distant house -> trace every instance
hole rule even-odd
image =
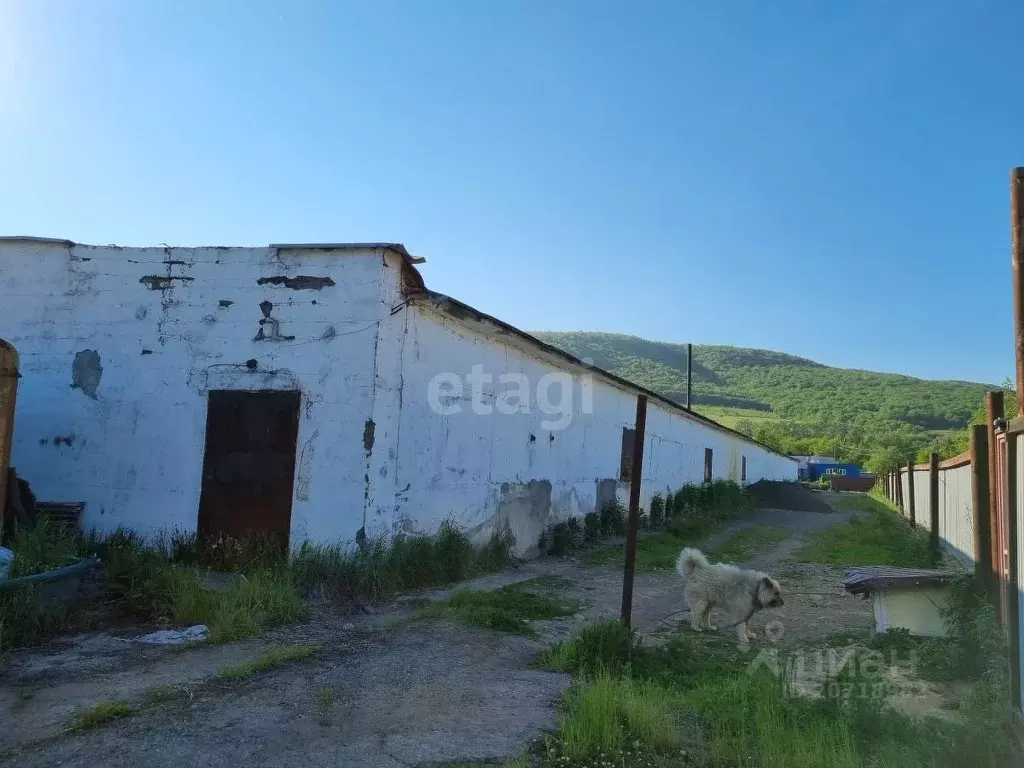
[[[847,477],[858,477],[863,474],[859,464],[843,464],[833,457],[819,456],[795,456],[798,462],[798,478],[802,480],[815,481],[825,476],[837,475]]]

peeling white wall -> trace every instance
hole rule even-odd
[[[360,527],[366,488],[363,431],[373,407],[376,321],[390,313],[393,285],[381,279],[385,269],[380,252],[335,254],[318,251],[279,251],[272,248],[117,248],[11,241],[0,243],[0,335],[14,344],[22,357],[12,463],[42,501],[86,501],[83,526],[109,531],[122,524],[148,534],[167,528],[196,529],[205,436],[208,389],[298,389],[302,390],[292,522],[293,539],[349,537]],[[93,395],[72,387],[72,369],[77,352],[95,350],[103,367]],[[318,290],[296,290],[256,281],[274,275],[331,276],[336,285]],[[287,341],[254,341],[263,317],[259,304],[270,300],[280,335],[296,337]],[[253,374],[244,365],[255,358],[260,366]]]
[[[583,412],[586,389],[582,370],[573,377],[571,421],[563,428],[546,428],[544,422],[558,422],[561,416],[540,410],[537,387],[554,368],[514,343],[507,335],[486,332],[434,310],[414,305],[409,311],[402,370],[405,395],[400,418],[395,475],[399,494],[394,512],[396,525],[413,530],[433,528],[449,516],[477,530],[482,538],[507,525],[515,533],[520,552],[535,547],[540,531],[550,522],[595,511],[600,480],[616,481],[619,500],[628,499],[628,484],[619,482],[623,428],[635,427],[636,394],[592,377],[590,414]],[[742,456],[747,458],[747,480],[796,480],[796,462],[652,402],[648,408],[641,503],[646,506],[653,494],[704,480],[704,449],[713,448],[713,477],[741,481]],[[477,364],[493,383],[483,387],[485,404],[493,407],[503,387],[501,375],[522,373],[531,386],[529,407],[515,413],[474,414],[469,386],[464,388],[458,413],[443,416],[430,408],[427,396],[432,376],[446,371],[465,378]],[[548,493],[543,483],[550,483],[550,506],[543,506]],[[549,400],[557,402],[557,388],[551,388]]]
[[[535,547],[539,531],[550,522],[595,510],[600,486],[625,501],[629,485],[618,482],[623,429],[634,426],[636,393],[595,377],[585,386],[582,369],[573,372],[571,419],[563,430],[544,424],[562,418],[537,402],[537,388],[550,374],[569,371],[565,363],[474,317],[455,318],[418,299],[407,307],[400,286],[402,259],[392,252],[240,248],[120,248],[11,240],[0,241],[0,332],[21,354],[21,373],[14,433],[13,464],[42,501],[85,501],[83,526],[109,532],[121,524],[149,535],[170,529],[195,530],[201,487],[209,390],[299,389],[301,395],[291,527],[292,542],[352,540],[363,526],[369,535],[432,530],[449,516],[484,538],[500,527],[512,530],[522,553]],[[742,456],[747,458],[747,481],[796,479],[796,462],[651,401],[644,458],[643,505],[656,493],[703,480],[704,448],[714,449],[714,476],[739,481]],[[530,401],[516,414],[474,414],[467,389],[461,414],[441,415],[428,402],[431,377],[438,373],[469,374],[475,364],[493,376],[521,372],[531,384]],[[258,281],[262,278],[301,275],[333,279],[334,284],[312,290]],[[271,302],[270,321],[262,324],[261,302]],[[494,404],[497,391],[491,386],[484,401]],[[558,388],[547,390],[557,403]]]

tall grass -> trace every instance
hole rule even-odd
[[[0,588],[0,655],[12,648],[32,643],[68,626],[70,618],[67,606],[45,602],[42,598],[45,588],[41,585],[28,585],[17,587]],[[77,538],[64,526],[57,525],[41,517],[34,526],[17,530],[9,546],[16,554],[8,574],[12,580],[69,565],[77,554]]]
[[[681,742],[678,725],[679,696],[666,688],[650,683],[599,671],[595,676],[576,681],[566,696],[564,711],[560,718],[560,743],[562,755],[569,760],[579,760],[604,753],[610,757],[622,752],[636,741],[657,753],[677,750]]]
[[[401,590],[447,584],[505,568],[513,562],[512,538],[497,534],[481,547],[450,521],[432,535],[372,541],[362,548],[305,544],[287,561],[274,540],[263,537],[202,545],[194,534],[175,532],[148,541],[135,531],[121,528],[108,535],[84,534],[50,526],[42,520],[30,529],[19,531],[11,546],[16,554],[12,578],[67,564],[76,555],[96,556],[102,561],[101,590],[103,600],[137,619],[172,625],[207,624],[212,642],[225,642],[259,633],[268,627],[301,619],[307,612],[303,598],[315,589],[342,601],[383,601]],[[41,601],[39,587],[0,589],[0,652],[38,641],[68,626],[74,614]],[[217,589],[207,585],[206,571],[230,569],[238,575]]]
[[[753,497],[732,481],[717,480],[703,485],[686,485],[673,494],[669,494],[664,501],[663,519],[665,528],[663,532],[643,537],[637,544],[636,569],[643,571],[668,571],[672,569],[680,547],[697,544],[732,520],[750,513],[755,507]],[[624,546],[619,546],[589,553],[585,557],[586,562],[595,564],[621,561],[624,557]]]
[[[991,609],[971,584],[959,585],[945,613],[950,632],[941,653],[934,641],[898,636],[878,639],[880,643],[913,643],[927,664],[943,666],[942,679],[968,679],[973,688],[959,704],[960,722],[914,719],[886,706],[883,664],[849,663],[837,678],[824,681],[819,699],[796,695],[789,685],[766,668],[749,666],[750,658],[716,645],[713,638],[674,634],[664,646],[648,646],[614,620],[581,630],[568,642],[555,645],[539,659],[544,668],[575,672],[578,677],[566,697],[558,730],[549,740],[546,756],[548,766],[660,766],[690,764],[750,767],[931,768],[950,766],[993,768],[1021,764],[1012,744],[1010,728],[1013,718],[1006,682],[1005,648]],[[699,724],[696,733],[679,732],[687,718]],[[676,746],[699,753],[683,761]],[[786,656],[780,655],[780,668],[786,669]],[[835,696],[833,686],[845,693]]]
[[[303,593],[318,591],[341,600],[375,602],[387,600],[399,591],[449,584],[508,567],[514,560],[511,535],[502,533],[496,534],[482,547],[474,546],[468,536],[453,523],[445,522],[436,534],[416,537],[401,536],[389,542],[383,538],[373,539],[356,549],[340,544],[321,544],[305,543],[292,556],[289,567],[294,582]]]

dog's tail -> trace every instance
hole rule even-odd
[[[709,563],[704,555],[699,549],[691,548],[685,548],[680,553],[676,562],[676,571],[684,578],[688,578],[697,568],[704,567],[708,567]]]

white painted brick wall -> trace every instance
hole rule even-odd
[[[545,523],[594,510],[599,479],[618,479],[622,429],[634,425],[636,394],[596,379],[592,389],[593,413],[582,413],[583,385],[578,371],[574,381],[572,418],[566,429],[546,429],[542,422],[559,418],[539,409],[535,389],[546,374],[565,369],[510,338],[439,312],[421,300],[392,314],[406,300],[400,290],[401,257],[378,250],[351,252],[262,248],[117,248],[0,240],[0,336],[15,344],[22,361],[13,450],[13,464],[43,501],[86,501],[84,526],[109,531],[121,524],[151,534],[171,528],[196,529],[209,389],[298,389],[302,391],[291,530],[293,546],[305,540],[351,540],[364,524],[369,535],[432,530],[449,516],[484,538],[502,525],[513,528],[521,552],[532,548]],[[796,463],[651,402],[648,418],[643,497],[703,479],[704,447],[713,448],[715,476],[739,481],[741,456],[747,456],[747,479],[796,479]],[[476,364],[495,377],[512,371],[524,374],[532,385],[530,408],[514,415],[473,413],[467,401],[461,414],[443,416],[430,409],[427,397],[431,378],[438,373],[468,374]],[[551,482],[551,519],[509,513],[500,500],[532,481]],[[96,350],[103,368],[94,398],[71,386],[75,355],[82,350]],[[336,285],[316,290],[299,290],[256,282],[274,275],[331,277]],[[286,341],[256,341],[262,301],[270,301]],[[173,278],[165,290],[154,290],[142,281],[149,276]],[[372,420],[372,448],[366,452],[363,433]],[[244,366],[249,358],[259,361],[255,374]],[[620,484],[617,493],[624,501],[629,489]]]

